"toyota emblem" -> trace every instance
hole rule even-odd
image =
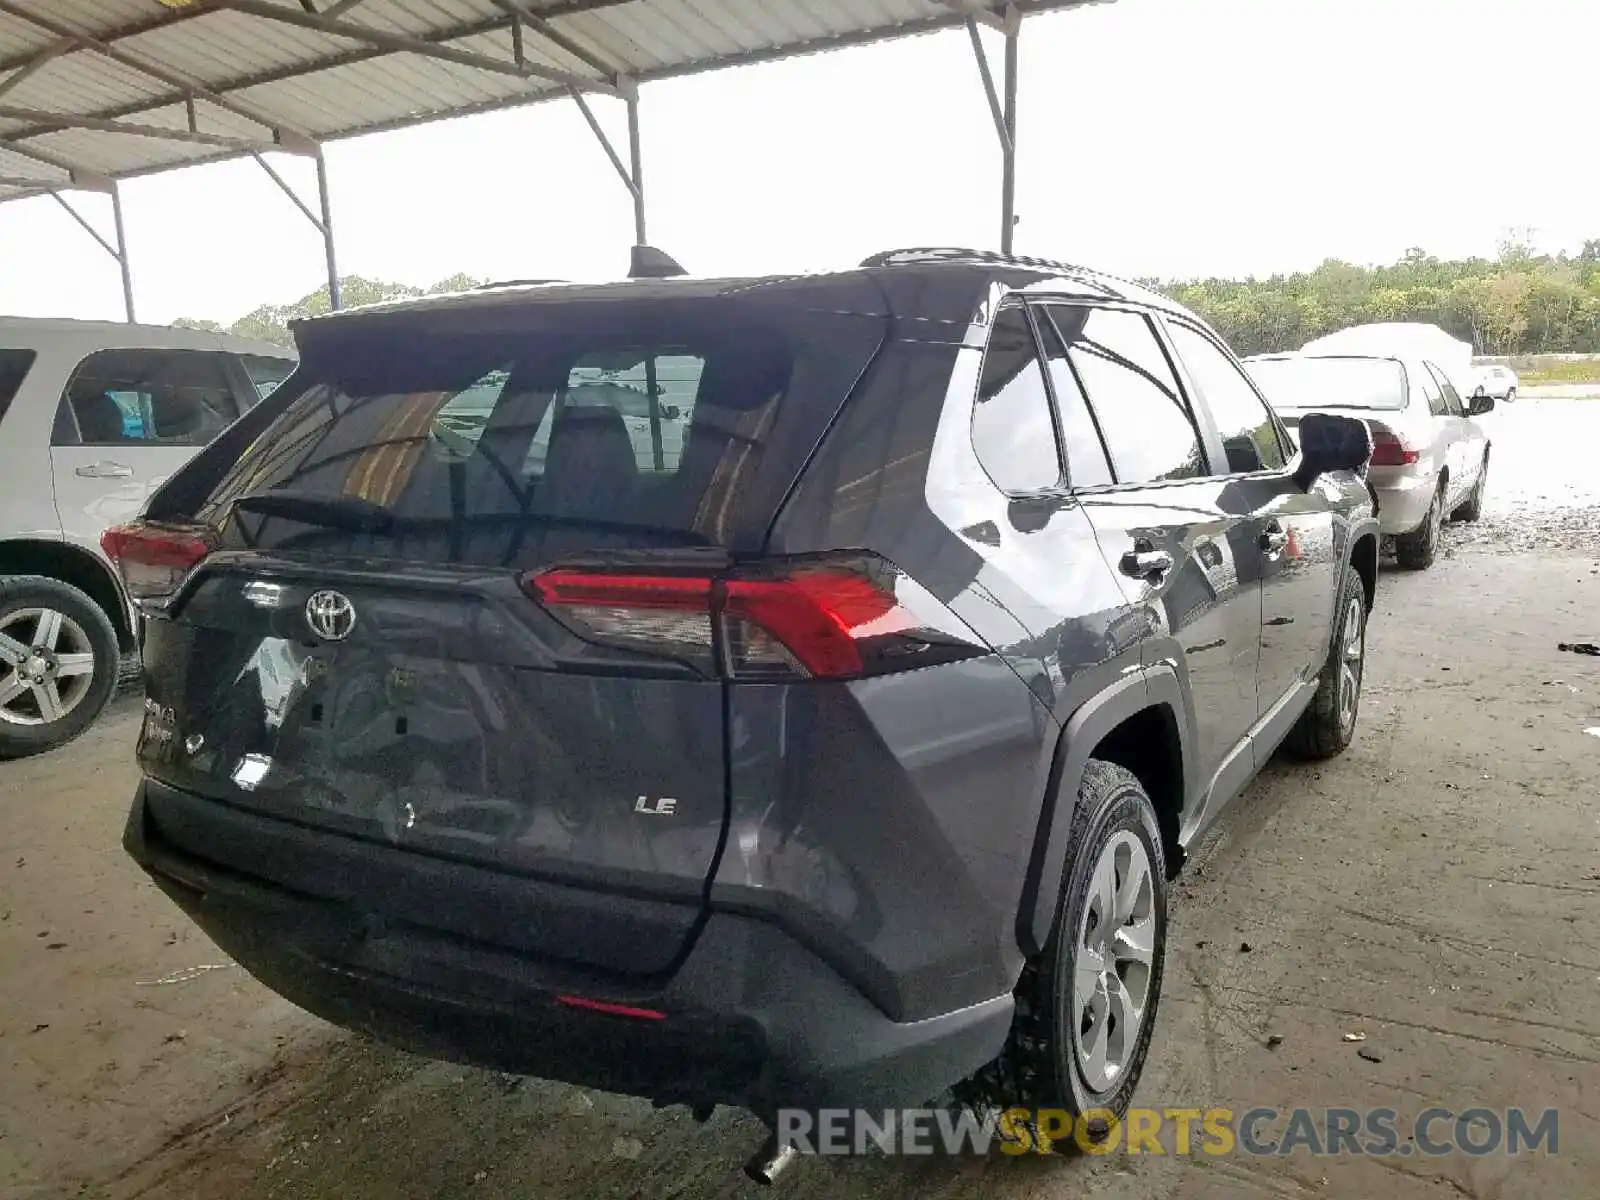
[[[312,594],[306,602],[305,613],[308,625],[313,633],[327,641],[341,641],[349,636],[356,624],[356,610],[349,598],[339,592],[331,590],[321,590]]]

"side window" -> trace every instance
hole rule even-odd
[[[71,410],[82,445],[205,446],[240,414],[222,353],[182,350],[122,349],[94,352],[77,367],[63,398]],[[63,423],[58,418],[57,433],[63,432]]]
[[[1433,376],[1436,384],[1442,394],[1446,412],[1453,416],[1465,416],[1464,410],[1459,394],[1449,379],[1439,368],[1430,363],[1425,364],[1426,368]]]
[[[972,420],[971,438],[979,462],[998,488],[1012,494],[1037,492],[1060,485],[1061,465],[1046,387],[1028,315],[1022,307],[1014,305],[1002,308],[995,318],[984,358],[981,379]]]
[[[15,395],[20,389],[36,357],[36,353],[32,350],[0,348],[0,418],[4,417],[6,411]]]
[[[1226,454],[1228,473],[1243,473],[1281,469],[1287,462],[1269,409],[1237,366],[1211,339],[1190,326],[1173,320],[1169,325],[1176,350],[1199,389],[1221,437]]]
[[[1066,449],[1069,483],[1077,489],[1112,484],[1113,477],[1105,448],[1082,388],[1067,356],[1065,345],[1053,321],[1059,306],[1045,306],[1038,309],[1044,350],[1059,423]],[[1063,317],[1069,324],[1073,319],[1070,309]]]
[[[1165,354],[1147,318],[1133,311],[1064,305],[1053,310],[1053,321],[1066,347],[1068,359],[1080,381],[1110,457],[1117,482],[1123,484],[1194,478],[1207,473],[1200,440]]]
[[[1414,397],[1420,395],[1433,415],[1440,416],[1447,415],[1445,399],[1442,391],[1425,365],[1417,362],[1407,363],[1407,374]]]
[[[259,398],[265,400],[293,371],[297,363],[293,359],[250,355],[240,355],[240,360]]]

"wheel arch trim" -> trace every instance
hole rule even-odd
[[[43,567],[14,568],[11,564],[14,558],[26,560],[31,556],[55,556],[72,562],[100,581],[110,596],[116,597],[117,607],[109,610],[92,592],[85,592],[106,614],[124,649],[130,648],[136,637],[134,616],[122,582],[114,568],[98,555],[73,541],[35,537],[0,538],[0,576],[37,575],[73,586],[80,586]]]
[[[1074,711],[1059,734],[1032,855],[1023,887],[1017,922],[1017,938],[1024,955],[1035,956],[1045,949],[1058,911],[1079,788],[1092,752],[1112,730],[1143,711],[1157,707],[1169,707],[1178,738],[1185,806],[1194,794],[1195,760],[1191,750],[1182,689],[1177,673],[1167,664],[1135,668]]]

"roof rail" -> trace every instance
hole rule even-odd
[[[1083,266],[1051,260],[985,250],[954,247],[920,247],[885,251],[871,255],[858,265],[863,268],[931,262],[978,262],[999,265],[1015,265],[1076,273],[1101,274]]]

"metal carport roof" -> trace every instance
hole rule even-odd
[[[1003,150],[1001,249],[1011,248],[1018,31],[1025,15],[1112,0],[489,0],[0,0],[0,201],[51,194],[121,263],[129,318],[134,306],[116,181],[187,165],[252,154],[323,234],[333,305],[338,306],[334,243],[321,145],[333,140],[561,97],[577,102],[634,200],[636,245],[647,242],[638,119],[639,84],[727,66],[751,63],[966,25]],[[273,152],[313,157],[321,193],[315,207],[300,198],[270,165]],[[611,97],[628,107],[630,142],[620,153],[602,133],[589,102],[593,96]],[[98,233],[63,194],[76,189],[110,194],[115,242]],[[981,25],[1000,31],[1006,53],[999,88],[984,53]]]

